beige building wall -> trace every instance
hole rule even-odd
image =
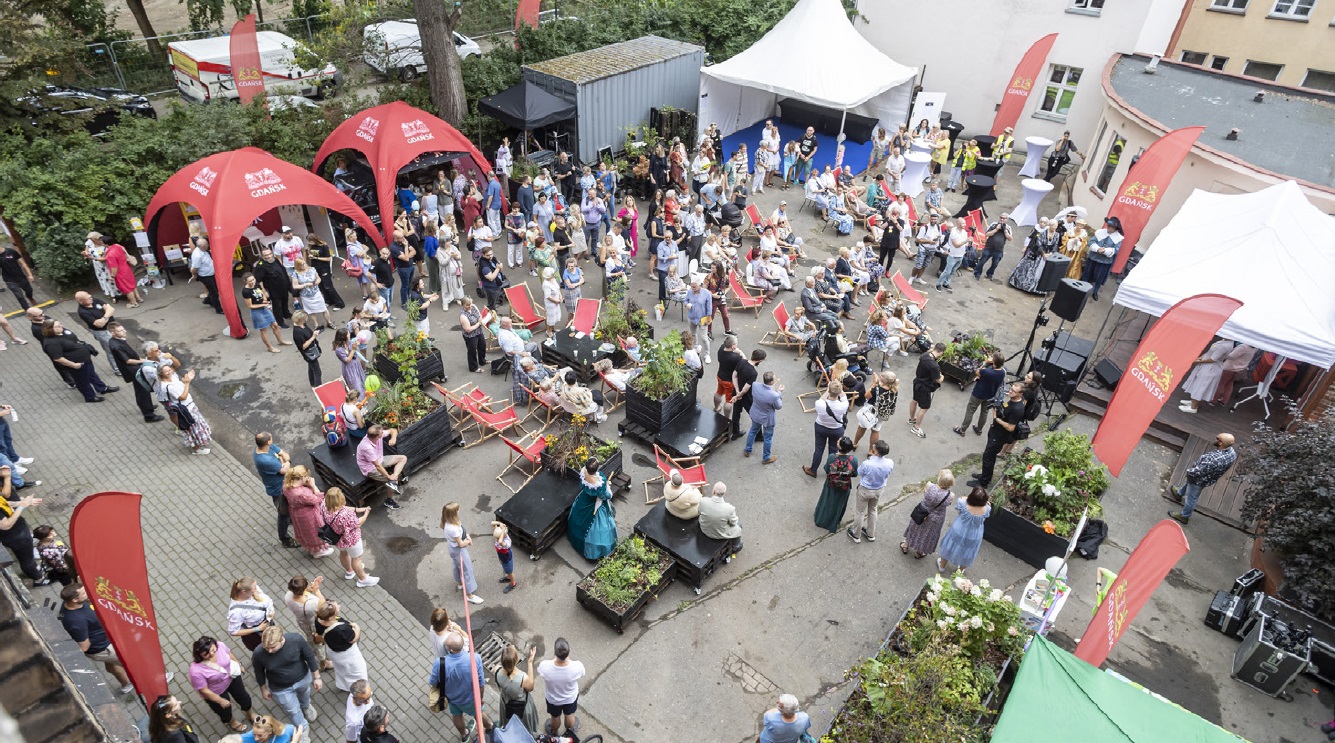
[[[1109,211],[1123,184],[1133,157],[1165,134],[1167,130],[1154,125],[1137,112],[1125,110],[1113,101],[1107,101],[1094,129],[1083,134],[1089,145],[1088,158],[1073,175],[1072,203],[1087,208],[1091,225],[1099,224]],[[1157,207],[1139,241],[1142,250],[1152,244],[1159,232],[1177,213],[1194,190],[1228,194],[1254,192],[1291,178],[1270,174],[1217,153],[1198,143],[1187,157],[1170,186],[1161,196]],[[1300,186],[1311,202],[1325,213],[1335,214],[1335,191],[1300,182]],[[1115,135],[1125,139],[1124,154],[1111,171],[1106,190],[1101,193],[1097,188]]]
[[[1190,8],[1169,50],[1169,59],[1193,63],[1234,74],[1249,74],[1291,86],[1304,86],[1335,92],[1335,0],[1315,0],[1307,14],[1300,15],[1308,0],[1190,0]],[[1248,66],[1248,62],[1282,66],[1277,77],[1270,77],[1273,69],[1256,65]],[[1309,69],[1325,75],[1314,74],[1309,81]]]

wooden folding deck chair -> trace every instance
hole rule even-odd
[[[758,238],[763,231],[770,226],[769,222],[762,216],[758,207],[754,204],[748,204],[745,208],[744,212],[747,218],[748,224],[743,229],[743,237],[749,236]]]
[[[703,494],[704,486],[708,484],[708,479],[703,465],[698,457],[674,459],[665,453],[656,443],[654,447],[656,466],[660,474],[654,478],[644,481],[646,504],[653,504],[662,499],[661,491],[658,497],[651,497],[651,483],[664,483],[673,469],[678,470],[682,476],[684,485],[700,487]]]
[[[532,300],[527,284],[522,283],[518,285],[505,288],[505,294],[510,305],[512,318],[532,332],[546,324],[545,317],[538,314]]]
[[[541,469],[541,455],[547,445],[545,436],[540,432],[535,432],[514,440],[502,435],[501,438],[511,450],[509,464],[494,478],[512,492],[516,494],[534,478]],[[524,480],[516,487],[505,481],[504,476],[513,469],[524,475]],[[532,470],[526,473],[519,466],[526,461]]]
[[[779,348],[796,348],[796,358],[800,358],[805,347],[801,339],[788,332],[786,328],[790,316],[785,304],[781,302],[773,307],[772,316],[776,323],[776,329],[765,333],[760,340],[761,344],[769,345]]]
[[[526,435],[530,432],[522,426],[522,421],[515,411],[513,404],[508,404],[497,410],[487,409],[465,397],[463,404],[477,425],[477,430],[479,438],[471,443],[466,443],[463,448],[470,448],[504,432],[513,429],[519,431],[521,435]]]
[[[897,271],[891,278],[897,297],[901,300],[906,300],[918,306],[919,310],[923,310],[928,302],[928,298],[925,295],[913,288],[907,279],[903,277],[901,271]]]
[[[758,319],[765,297],[753,295],[745,288],[735,271],[730,271],[728,277],[729,287],[733,295],[733,302],[728,306],[732,309],[754,310]]]
[[[593,334],[596,328],[598,319],[600,313],[602,300],[600,299],[580,298],[577,303],[570,325],[576,331],[589,335]]]
[[[455,430],[460,432],[470,429],[476,425],[465,402],[470,402],[474,405],[484,409],[488,407],[493,400],[490,396],[470,382],[451,390],[434,381],[431,383],[444,398],[450,407],[450,414]]]
[[[327,408],[333,407],[339,420],[343,420],[342,406],[346,401],[346,387],[341,377],[335,380],[325,383],[312,389],[320,404],[319,414],[322,417]]]

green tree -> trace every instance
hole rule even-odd
[[[1281,556],[1283,567],[1283,591],[1292,593],[1304,606],[1318,615],[1329,616],[1335,612],[1335,564],[1330,557],[1335,554],[1335,413],[1318,419],[1297,421],[1286,430],[1262,429],[1242,451],[1238,464],[1239,472],[1247,475],[1249,485],[1243,510],[1244,518],[1255,522],[1267,550]]]

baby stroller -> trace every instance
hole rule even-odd
[[[806,342],[805,349],[808,360],[806,367],[808,372],[815,372],[817,368],[826,368],[834,362],[826,353],[828,332],[823,326],[818,326],[817,332]]]
[[[516,715],[508,720],[505,726],[494,728],[493,743],[602,743],[603,737],[597,734],[581,739],[572,734],[556,736],[545,733],[539,733],[536,737],[525,728],[521,717]]]

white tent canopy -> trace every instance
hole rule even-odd
[[[1151,245],[1145,256],[1119,287],[1114,303],[1158,317],[1183,298],[1205,293],[1224,294],[1245,303],[1224,325],[1219,335],[1283,356],[1329,368],[1335,363],[1335,220],[1312,205],[1295,182],[1288,181],[1251,194],[1229,195],[1195,191]]]
[[[701,69],[700,126],[716,122],[725,136],[774,114],[777,99],[790,97],[824,107],[875,118],[891,129],[906,120],[916,68],[900,65],[882,53],[856,31],[839,0],[802,0],[767,34],[743,52],[723,62]]]

